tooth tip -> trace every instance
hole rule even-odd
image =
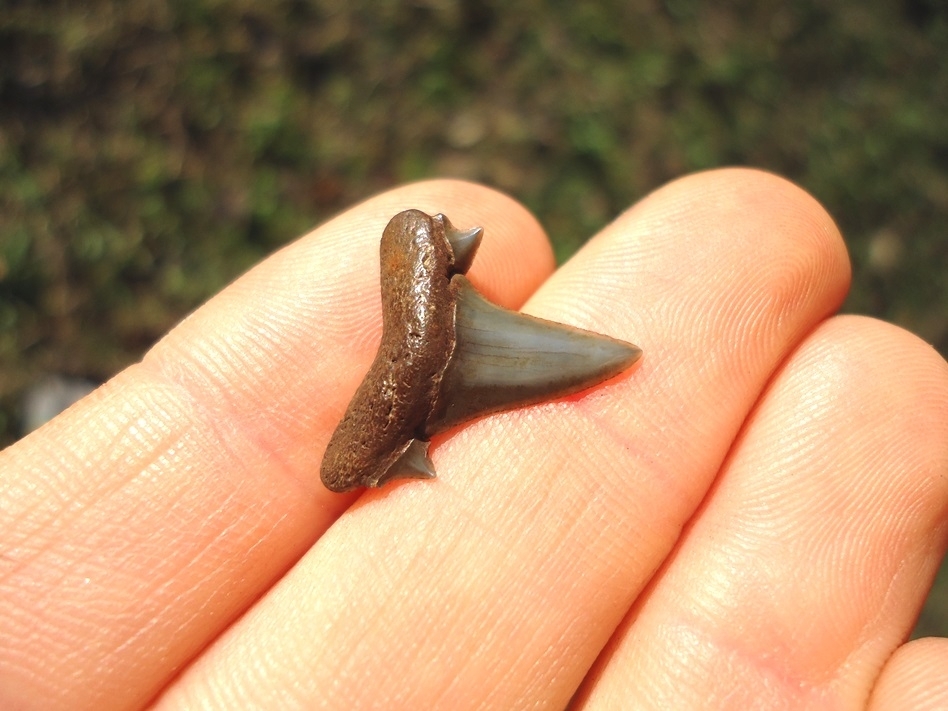
[[[483,231],[479,227],[476,232],[461,234],[450,240],[455,260],[454,268],[459,273],[465,273],[469,270],[483,234]]]
[[[630,343],[593,333],[586,334],[584,349],[589,353],[585,359],[590,381],[609,379],[623,372],[640,359],[642,355],[642,349]],[[577,364],[577,370],[581,372],[582,366]]]
[[[623,362],[625,367],[630,366],[639,360],[643,353],[641,348],[633,344],[622,342],[624,351]]]
[[[374,485],[379,486],[396,479],[412,478],[419,479],[431,479],[437,476],[433,463],[427,454],[431,442],[416,439],[412,439],[404,451],[399,457],[383,474]]]
[[[454,257],[454,268],[457,273],[466,273],[472,263],[476,252],[481,242],[484,231],[482,227],[475,227],[465,230],[460,230],[454,227],[447,218],[442,215],[442,221],[444,225],[445,235],[451,247]]]

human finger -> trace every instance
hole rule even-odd
[[[908,708],[914,711],[940,711],[948,707],[948,640],[940,638],[927,638],[912,641],[900,647],[885,664],[873,690],[868,707],[869,711],[901,711]]]
[[[379,337],[378,243],[385,222],[406,206],[447,213],[460,226],[484,225],[488,233],[471,275],[494,300],[518,307],[553,268],[550,246],[534,218],[512,200],[490,189],[454,181],[433,181],[391,191],[359,205],[266,260],[185,320],[143,359],[45,427],[0,453],[0,707],[56,709],[131,708],[146,701],[292,565],[354,499],[326,492],[317,479],[321,453],[347,397],[373,357]]]
[[[948,459],[948,365],[931,347],[896,326],[850,315],[830,320],[808,337],[774,379],[744,427],[711,494],[690,525],[673,557],[629,616],[586,683],[584,703],[576,706],[591,711],[623,705],[638,708],[778,708],[863,708],[881,667],[911,630],[945,549],[948,488],[943,484]]]

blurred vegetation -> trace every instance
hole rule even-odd
[[[830,209],[846,235],[856,272],[848,309],[899,322],[948,353],[948,76],[948,9],[940,0],[797,2],[662,0],[578,2],[418,0],[412,3],[321,0],[33,1],[7,0],[0,19],[0,445],[17,436],[17,394],[48,371],[104,379],[132,361],[181,317],[267,253],[357,200],[404,181],[442,174],[470,178],[504,189],[536,211],[563,260],[595,231],[644,194],[682,173],[731,163],[764,167],[801,183]],[[948,614],[933,610],[922,620],[948,631]]]

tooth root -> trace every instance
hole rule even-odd
[[[480,416],[563,396],[581,391],[618,374],[638,360],[642,351],[636,346],[602,335],[503,309],[487,301],[477,293],[465,276],[454,276],[458,290],[456,320],[457,345],[443,376],[437,402],[426,424],[426,434],[431,435]]]
[[[374,486],[381,486],[390,481],[397,479],[410,478],[429,479],[437,477],[434,466],[428,455],[430,442],[417,439],[411,439],[405,450],[379,478]]]
[[[483,235],[483,228],[477,227],[466,230],[457,230],[442,213],[435,217],[440,217],[444,225],[446,238],[451,246],[454,257],[454,268],[457,273],[466,273],[470,267]]]

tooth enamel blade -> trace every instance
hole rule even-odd
[[[465,230],[459,230],[452,225],[446,216],[440,213],[435,217],[440,217],[445,229],[445,235],[452,249],[454,257],[454,268],[457,273],[466,273],[470,267],[483,236],[483,228],[476,227]]]
[[[403,453],[386,471],[379,479],[375,486],[380,486],[394,479],[407,478],[435,478],[436,474],[433,463],[427,454],[431,442],[416,439],[412,439]]]
[[[429,435],[481,416],[579,392],[622,372],[641,356],[639,347],[606,336],[507,310],[493,304],[480,296],[464,276],[454,276],[458,286],[456,321],[456,346],[443,377],[437,402],[426,424],[426,430]]]

